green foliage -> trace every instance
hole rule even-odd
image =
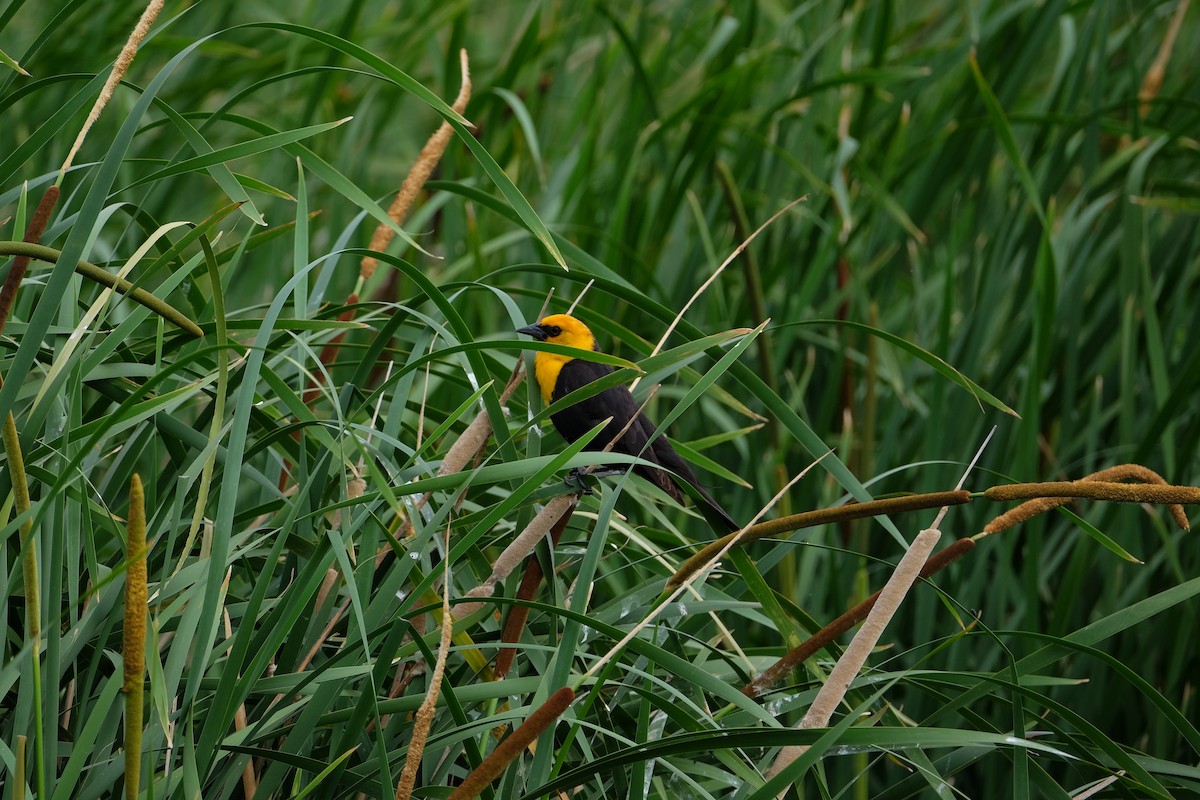
[[[769,514],[954,485],[990,428],[999,429],[967,485],[1073,478],[1122,462],[1143,462],[1176,484],[1200,484],[1200,303],[1198,13],[1185,16],[1161,88],[1141,112],[1139,94],[1178,3],[776,2],[289,3],[212,1],[169,5],[77,157],[42,243],[60,256],[32,264],[0,342],[0,416],[13,412],[29,479],[42,602],[41,685],[34,683],[21,586],[22,551],[7,459],[0,473],[4,637],[0,676],[0,783],[12,798],[18,733],[47,743],[25,782],[63,799],[113,796],[124,772],[119,694],[125,515],[131,474],[145,480],[151,602],[142,786],[147,797],[240,797],[244,767],[252,763],[261,796],[392,797],[428,677],[405,672],[437,647],[434,601],[448,556],[455,600],[488,578],[494,557],[561,486],[564,467],[614,460],[585,452],[566,461],[537,393],[523,386],[503,410],[499,396],[524,347],[513,334],[543,306],[562,312],[592,282],[578,310],[610,355],[647,373],[635,391],[668,428],[736,519],[748,520],[794,475],[835,447]],[[790,779],[803,797],[1060,796],[1118,774],[1107,796],[1162,798],[1200,793],[1196,699],[1199,548],[1157,509],[1085,503],[982,541],[972,554],[914,591],[830,729],[795,731],[836,651],[755,701],[738,689],[812,631],[879,586],[911,536],[933,518],[873,520],[757,543],[663,613],[580,690],[580,699],[494,787],[494,797],[774,797],[763,776],[782,744],[814,745]],[[460,622],[416,794],[439,797],[495,747],[494,727],[519,722],[560,686],[574,683],[647,614],[673,569],[713,534],[704,522],[634,478],[617,477],[582,502],[558,547],[538,551],[548,579],[534,601],[516,601],[517,576],[504,583],[483,615]],[[33,208],[61,165],[139,11],[113,0],[15,3],[0,14],[0,246],[20,241]],[[424,197],[369,281],[357,279],[366,245],[422,145],[445,117],[456,135]],[[496,655],[503,615],[516,602],[532,608],[513,672],[492,682],[464,654]],[[200,338],[75,271],[82,260],[119,274],[201,326]],[[445,452],[481,408],[499,430],[478,465],[438,478]],[[688,310],[658,356],[653,346],[700,286],[752,230],[799,196],[808,199],[764,230]],[[946,540],[974,534],[1001,509],[979,500],[945,517]],[[469,51],[475,90],[462,126],[445,102],[458,91],[458,48]],[[1085,532],[1094,529],[1145,563],[1124,562]],[[376,575],[375,553],[397,553]]]

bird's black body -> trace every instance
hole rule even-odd
[[[663,435],[658,435],[655,425],[640,409],[639,405],[627,387],[617,386],[600,392],[552,415],[551,420],[564,439],[571,443],[605,420],[611,418],[607,425],[589,444],[588,449],[599,451],[620,434],[612,448],[616,452],[641,458],[659,465],[669,471],[639,465],[634,468],[634,472],[657,486],[682,505],[685,493],[675,481],[685,482],[695,490],[700,510],[713,526],[735,531],[741,527],[700,484],[692,470]],[[610,366],[577,358],[565,361],[558,371],[549,394],[549,402],[556,402],[572,392],[614,371]],[[540,332],[534,325],[520,331],[537,337]],[[614,469],[627,469],[622,465],[614,465]],[[555,338],[546,335],[543,340]]]

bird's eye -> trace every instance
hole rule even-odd
[[[551,326],[548,330],[549,335],[553,338],[562,335],[562,328],[558,326]]]

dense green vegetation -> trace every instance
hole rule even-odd
[[[544,306],[564,312],[590,283],[577,311],[611,355],[646,372],[634,389],[727,510],[747,522],[793,478],[833,448],[765,517],[876,497],[953,488],[992,427],[997,431],[964,488],[1073,478],[1134,461],[1181,485],[1200,485],[1200,141],[1200,10],[1169,2],[639,2],[238,2],[169,3],[67,174],[41,243],[58,254],[31,264],[0,338],[0,418],[11,412],[28,476],[31,510],[19,511],[10,457],[0,470],[4,638],[0,666],[0,783],[3,796],[110,797],[123,785],[122,632],[130,478],[146,483],[149,604],[142,796],[240,797],[249,771],[261,797],[393,797],[433,668],[445,567],[453,602],[489,577],[495,557],[563,485],[566,468],[612,459],[565,453],[537,392],[520,385],[503,410],[499,396],[528,344],[513,334]],[[443,798],[497,743],[497,726],[518,724],[565,684],[580,697],[489,790],[492,797],[769,797],[763,777],[783,744],[816,744],[793,775],[798,797],[1061,797],[1110,778],[1099,797],[1199,796],[1200,546],[1158,506],[1085,501],[1001,532],[912,592],[828,729],[794,731],[848,636],[752,701],[737,691],[758,672],[879,586],[934,510],[800,530],[736,550],[591,676],[586,673],[650,613],[668,578],[713,532],[640,479],[607,477],[580,503],[557,546],[536,550],[546,576],[534,600],[514,603],[523,566],[458,625],[415,794]],[[141,11],[112,0],[13,1],[0,11],[0,49],[30,74],[0,67],[0,278]],[[360,261],[395,192],[459,90],[459,48],[469,52],[474,93],[435,173],[372,277],[360,279]],[[200,326],[202,337],[73,271],[81,260],[126,277]],[[437,478],[444,455],[480,409],[499,430],[477,463]],[[972,535],[1011,505],[979,498],[946,514],[941,544]],[[513,668],[499,681],[479,667],[497,657],[503,618],[517,604],[530,609]],[[754,230],[798,197],[691,304],[656,356],[653,349],[700,286]],[[38,561],[41,638],[33,647],[22,562],[31,547]],[[18,736],[28,736],[24,787],[16,780]],[[1145,81],[1161,57],[1161,86]]]

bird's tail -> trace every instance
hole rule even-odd
[[[743,527],[702,487],[698,483],[690,486],[699,496],[700,500],[696,503],[696,507],[718,534],[725,531],[732,533],[739,530]]]

